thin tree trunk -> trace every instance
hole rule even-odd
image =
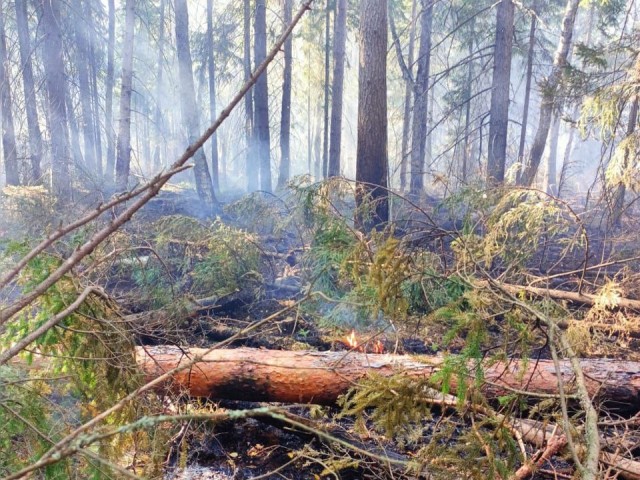
[[[557,160],[558,138],[560,130],[560,115],[556,114],[554,117],[551,128],[551,134],[548,147],[546,162],[547,165],[545,183],[545,191],[551,195],[555,195],[557,192]]]
[[[464,149],[462,158],[461,177],[463,185],[467,183],[468,170],[471,160],[470,133],[471,113],[472,91],[472,84],[474,73],[474,65],[472,60],[475,37],[475,17],[469,22],[470,36],[468,46],[468,56],[469,58],[467,68],[467,83],[465,87],[465,98],[466,96],[465,113],[464,142]]]
[[[612,208],[612,224],[616,227],[621,227],[621,221],[624,210],[624,203],[626,191],[626,185],[621,181],[616,187],[613,197]],[[637,92],[633,97],[626,132],[626,137],[628,138],[634,134],[638,120],[639,102],[639,96]],[[623,162],[621,168],[623,172],[627,171],[629,162],[629,158],[632,154],[631,147],[627,146],[624,151]]]
[[[106,174],[105,177],[108,183],[113,182],[115,167],[115,133],[113,122],[113,99],[114,77],[115,25],[115,0],[108,0],[108,33],[107,56],[107,69],[105,83],[105,129],[107,140]]]
[[[36,93],[31,58],[32,53],[30,43],[27,10],[27,2],[23,0],[15,0],[16,16],[16,23],[18,35],[25,105],[27,120],[29,138],[30,156],[30,167],[29,183],[34,184],[39,184],[42,180],[41,166],[42,152],[42,134],[40,128],[37,107]]]
[[[329,85],[330,83],[330,59],[331,43],[330,36],[331,0],[327,0],[325,12],[325,53],[324,76],[324,103],[323,112],[324,116],[323,129],[322,171],[323,178],[327,178],[328,174],[328,159],[329,137],[329,113],[330,91]]]
[[[213,36],[213,0],[207,0],[207,40],[206,38],[207,50],[208,84],[209,88],[209,103],[210,123],[213,123],[217,117],[216,108],[216,89]],[[211,174],[214,191],[219,191],[220,186],[219,177],[219,166],[218,143],[217,135],[215,132],[211,138]]]
[[[180,83],[180,93],[182,121],[187,132],[188,143],[192,144],[196,140],[200,130],[199,114],[195,96],[195,90],[189,41],[189,20],[186,0],[175,0],[175,31]],[[201,147],[194,156],[194,173],[197,192],[207,214],[212,214],[217,205],[217,201],[213,188],[212,182],[204,151]]]
[[[356,164],[356,187],[357,221],[360,227],[367,231],[373,228],[379,228],[389,220],[389,213],[387,185],[388,171],[387,146],[387,73],[386,69],[387,47],[387,0],[370,0],[361,3],[360,14],[360,51],[358,93],[358,130]]]
[[[281,157],[280,162],[278,185],[280,189],[284,188],[290,177],[290,140],[291,118],[292,63],[292,39],[290,36],[284,44],[284,64],[281,113],[280,142]],[[283,4],[284,24],[287,25],[291,22],[292,16],[292,0],[284,0]]]
[[[91,3],[85,2],[85,14],[90,20],[91,31],[89,36],[90,42],[88,53],[89,57],[91,95],[92,101],[92,121],[93,119],[92,129],[94,133],[94,142],[97,173],[98,178],[102,179],[104,174],[103,169],[102,138],[101,133],[100,110],[100,97],[98,83],[98,68],[96,58],[96,47],[99,43],[95,15],[91,10]]]
[[[554,57],[554,61],[551,73],[542,86],[542,96],[538,126],[528,160],[518,181],[519,185],[530,186],[534,181],[545,147],[558,92],[561,85],[562,75],[567,62],[569,51],[572,41],[573,32],[579,0],[568,0],[563,19],[561,36],[559,44]]]
[[[430,60],[433,8],[433,0],[421,0],[421,11],[420,20],[421,28],[418,58],[418,67],[414,89],[414,112],[412,130],[411,168],[410,191],[411,195],[418,196],[422,194],[424,190],[425,153],[426,149],[428,113]]]
[[[158,52],[156,70],[155,104],[156,104],[154,121],[155,123],[155,133],[156,143],[153,155],[154,170],[159,171],[162,167],[162,163],[161,158],[166,150],[161,147],[165,145],[165,124],[163,110],[164,105],[163,84],[164,62],[165,26],[165,0],[160,0],[159,7],[159,21]]]
[[[255,133],[254,137],[256,144],[257,154],[259,161],[260,183],[260,188],[267,193],[272,191],[270,156],[269,105],[268,85],[267,70],[260,75],[257,81],[254,89],[255,115]],[[256,0],[255,21],[254,29],[255,33],[254,48],[254,61],[256,66],[260,65],[264,60],[266,56],[266,0]]]
[[[40,0],[39,4],[41,17],[40,21],[43,33],[43,59],[49,116],[49,125],[51,148],[52,192],[63,201],[71,199],[72,185],[69,164],[69,143],[68,124],[66,104],[66,78],[64,68],[62,35],[61,28],[60,3],[47,0]]]
[[[518,154],[518,162],[523,164],[525,160],[524,155],[528,122],[531,89],[533,66],[533,62],[535,50],[535,44],[537,21],[537,12],[536,5],[534,4],[529,33],[529,41],[527,59],[526,79],[524,100],[522,118],[522,124],[520,134],[520,140]]]
[[[9,185],[19,185],[20,183],[15,134],[12,109],[11,85],[10,64],[8,56],[5,33],[4,16],[2,9],[2,5],[0,2],[0,95],[2,130],[2,142],[6,184]]]
[[[496,36],[494,54],[494,60],[488,144],[487,183],[492,184],[500,184],[504,181],[508,125],[510,82],[510,78],[515,7],[512,0],[501,0],[497,7]]]
[[[245,114],[246,164],[247,188],[249,192],[253,192],[259,189],[259,165],[255,150],[254,125],[254,110],[253,106],[254,90],[250,90],[244,98]],[[251,77],[252,70],[251,51],[251,0],[244,0],[243,18],[244,24],[243,34],[244,64],[244,81],[247,82]]]
[[[336,5],[336,11],[334,29],[334,43],[333,58],[334,62],[333,79],[331,102],[331,122],[329,159],[328,176],[331,177],[340,175],[341,165],[341,144],[342,122],[343,98],[344,72],[346,40],[347,0],[337,0]]]
[[[410,154],[409,150],[409,146],[411,127],[411,120],[413,85],[412,78],[406,78],[405,81],[404,107],[402,136],[400,174],[400,190],[405,193],[407,184],[407,165]],[[411,23],[409,33],[409,40],[407,62],[407,67],[411,73],[413,70],[415,43],[416,27],[417,20],[416,16],[417,10],[417,0],[412,0],[411,19]]]
[[[119,190],[126,190],[127,188],[130,171],[131,147],[131,107],[133,68],[134,29],[135,17],[134,6],[135,0],[126,0],[125,9],[125,31],[123,45],[123,50],[119,123],[117,142],[116,177],[116,185]]]

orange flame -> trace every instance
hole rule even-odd
[[[376,340],[373,344],[373,349],[372,347],[373,353],[380,354],[384,353],[385,350],[384,345],[382,341],[378,339],[376,339]]]
[[[355,334],[355,330],[352,330],[350,334],[349,335],[345,337],[347,345],[353,349],[357,349],[359,345]]]

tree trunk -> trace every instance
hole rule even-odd
[[[89,37],[90,43],[88,51],[88,56],[92,105],[92,130],[94,134],[94,142],[97,173],[97,178],[102,180],[104,175],[103,166],[103,157],[102,150],[100,112],[101,112],[100,97],[98,82],[98,67],[96,59],[96,48],[100,41],[98,33],[100,29],[96,21],[96,14],[92,11],[90,2],[85,2],[85,16],[90,19],[90,33]]]
[[[42,152],[42,134],[40,128],[37,107],[36,93],[31,58],[32,53],[29,33],[27,9],[27,2],[20,0],[15,0],[16,16],[16,22],[19,44],[23,85],[29,139],[30,157],[30,166],[29,183],[34,184],[39,184],[42,180],[41,166]]]
[[[487,183],[492,184],[501,184],[504,180],[506,160],[506,150],[508,127],[510,80],[513,35],[514,29],[514,14],[515,8],[512,0],[501,0],[497,7],[496,33],[490,114],[488,145]]]
[[[534,5],[530,28],[527,61],[525,92],[522,117],[522,124],[520,134],[520,138],[518,154],[518,163],[523,164],[525,160],[524,155],[528,122],[531,89],[534,53],[535,51],[535,45],[537,21],[537,11],[535,3]]]
[[[415,196],[421,195],[424,190],[424,182],[426,139],[427,135],[430,61],[433,4],[433,0],[421,0],[421,13],[420,17],[421,29],[418,59],[418,67],[414,91],[414,113],[412,135],[411,168],[410,193]]]
[[[341,144],[342,122],[343,98],[344,72],[346,40],[347,0],[337,0],[334,30],[334,43],[333,58],[334,62],[332,91],[331,100],[331,122],[328,176],[332,177],[340,175],[341,165]]]
[[[125,9],[125,30],[123,46],[119,123],[117,143],[116,174],[116,185],[119,190],[126,190],[130,171],[131,145],[131,107],[133,67],[134,25],[135,21],[134,10],[134,0],[126,0]]]
[[[52,192],[63,201],[70,200],[72,182],[70,178],[68,122],[66,104],[66,78],[64,68],[62,34],[60,27],[61,22],[59,2],[52,2],[48,0],[40,0],[39,4],[41,17],[40,22],[43,33],[43,58],[47,96],[47,103],[49,114],[49,125],[51,148]]]
[[[259,161],[260,183],[260,188],[266,192],[271,192],[272,188],[271,174],[270,155],[269,105],[268,84],[267,71],[265,70],[258,79],[254,88],[255,118],[254,126],[255,130],[254,140],[256,144],[256,150]],[[262,63],[266,56],[266,0],[256,0],[255,20],[254,29],[255,34],[254,45],[254,60],[256,67]]]
[[[11,68],[8,56],[5,33],[4,16],[2,10],[2,6],[0,3],[0,98],[1,110],[3,158],[4,162],[6,182],[7,185],[20,185],[16,145],[16,141],[12,109],[11,84],[12,84],[10,72]]]
[[[158,45],[155,97],[155,117],[154,115],[156,144],[154,149],[153,158],[154,170],[159,171],[162,167],[163,162],[162,159],[166,154],[165,134],[164,105],[163,83],[164,63],[165,27],[165,0],[160,0],[159,7],[159,22]]]
[[[175,22],[176,44],[179,70],[180,86],[180,97],[182,121],[187,134],[189,144],[193,144],[200,134],[199,114],[195,96],[195,90],[189,41],[189,26],[188,9],[186,0],[175,0]],[[194,173],[197,192],[207,214],[212,214],[217,205],[217,201],[215,195],[204,151],[201,147],[194,156]]]
[[[620,182],[615,188],[612,205],[612,224],[616,227],[621,227],[621,221],[624,210],[624,203],[626,188],[624,183]],[[634,135],[638,119],[639,103],[639,96],[637,92],[633,97],[626,132],[626,137],[628,138],[632,135]],[[628,170],[629,158],[632,154],[631,147],[626,146],[623,155],[623,163],[621,168],[624,173]]]
[[[413,84],[412,78],[406,78],[405,81],[404,107],[402,136],[400,174],[400,190],[405,193],[407,184],[407,167],[408,159],[410,154],[409,149],[409,142],[410,138]],[[411,19],[411,23],[409,31],[409,40],[407,62],[407,67],[410,73],[413,71],[416,25],[417,21],[416,17],[417,5],[417,0],[412,0]]]
[[[207,39],[206,37],[207,51],[208,83],[209,89],[209,103],[210,123],[213,124],[217,118],[216,105],[215,65],[214,58],[213,31],[213,0],[207,0]],[[214,191],[219,191],[220,186],[219,177],[219,166],[218,143],[217,135],[215,132],[210,139],[211,145],[211,175]]]
[[[469,38],[468,49],[467,82],[465,88],[465,118],[463,159],[461,169],[461,179],[463,184],[467,184],[469,166],[471,162],[471,142],[470,138],[472,91],[472,85],[474,74],[474,65],[472,59],[474,53],[473,49],[476,38],[475,25],[475,16],[469,22],[470,37]]]
[[[549,142],[546,160],[547,165],[545,183],[545,191],[549,194],[554,196],[557,192],[557,160],[558,138],[560,130],[560,115],[556,114],[554,117],[551,128],[551,135]]]
[[[105,83],[105,129],[107,140],[106,176],[105,176],[108,183],[112,182],[114,178],[115,162],[115,138],[113,120],[113,98],[114,76],[115,27],[115,0],[108,0],[108,33],[107,56],[107,69]]]
[[[329,138],[329,113],[330,91],[329,85],[330,83],[330,61],[331,41],[330,37],[331,11],[331,0],[326,0],[325,19],[325,48],[324,52],[325,56],[324,71],[324,85],[323,126],[322,175],[323,178],[327,178],[328,174],[328,160]]]
[[[561,36],[559,44],[554,57],[554,61],[551,73],[542,86],[542,96],[538,126],[529,157],[518,181],[518,185],[530,186],[534,181],[545,147],[558,92],[572,41],[573,31],[579,0],[567,0],[566,10],[563,19]]]
[[[387,184],[388,169],[387,148],[387,82],[386,69],[387,47],[387,0],[370,0],[361,3],[360,20],[360,50],[358,92],[358,122],[357,137],[356,186],[357,220],[360,227],[367,231],[373,228],[379,228],[388,221],[389,216]]]
[[[245,113],[246,165],[247,186],[248,192],[253,192],[259,189],[259,165],[255,150],[254,113],[253,102],[254,94],[254,90],[250,90],[244,98]],[[244,14],[243,18],[244,22],[243,38],[244,58],[244,79],[245,83],[249,81],[252,73],[251,50],[251,0],[244,0]]]
[[[291,119],[291,100],[292,78],[292,39],[291,35],[286,41],[284,45],[284,64],[281,115],[280,142],[281,157],[280,162],[278,188],[283,189],[286,185],[290,176],[290,141]],[[292,0],[284,0],[283,5],[284,13],[284,26],[291,24],[292,14]]]
[[[172,382],[166,381],[160,388],[174,388],[179,391],[186,391],[192,396],[261,401],[332,404],[360,380],[371,374],[389,376],[400,373],[415,377],[429,377],[440,371],[444,360],[442,356],[420,357],[420,361],[410,356],[387,354],[376,355],[354,352],[334,352],[291,351],[244,348],[211,350],[191,367],[175,374]],[[640,410],[640,363],[605,359],[585,359],[580,362],[587,381],[587,388],[590,394],[626,410]],[[492,398],[510,393],[509,388],[541,394],[556,394],[558,389],[556,370],[552,360],[521,361],[512,360],[483,365],[484,379],[483,392]],[[157,377],[204,354],[207,349],[166,346],[136,347],[137,362],[148,381]],[[560,364],[567,395],[571,393],[574,374],[568,360],[563,360]],[[456,387],[457,379],[452,377],[452,388]]]

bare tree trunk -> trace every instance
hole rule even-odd
[[[566,63],[572,41],[573,32],[579,0],[568,0],[563,19],[561,36],[559,44],[554,57],[554,61],[551,73],[542,86],[542,96],[538,126],[529,157],[518,181],[519,185],[530,186],[534,181],[545,147],[558,92],[561,85],[562,76]]]
[[[520,140],[518,154],[518,162],[523,164],[525,160],[524,155],[528,122],[531,89],[533,65],[533,61],[535,49],[535,45],[537,21],[537,11],[535,3],[534,5],[530,28],[527,62],[525,92],[522,117],[522,124],[520,134]]]
[[[40,21],[43,32],[43,58],[49,115],[49,126],[51,145],[52,192],[63,201],[71,199],[72,185],[69,164],[69,144],[68,123],[66,105],[66,78],[64,68],[62,34],[60,27],[61,20],[59,7],[60,3],[47,0],[40,0],[39,4],[41,17]]]
[[[615,188],[612,205],[612,224],[616,227],[621,227],[621,221],[624,210],[624,203],[626,191],[626,185],[621,181]],[[639,103],[639,97],[637,92],[633,97],[626,132],[626,137],[629,138],[635,132],[638,119]],[[627,146],[624,151],[622,171],[628,170],[629,158],[632,154],[631,147]]]
[[[251,90],[244,98],[245,113],[246,163],[247,188],[250,193],[259,189],[259,164],[255,149],[254,114],[253,102],[254,94],[254,90]],[[243,44],[244,52],[244,79],[246,83],[251,77],[252,70],[251,53],[251,0],[244,0],[244,14],[243,18],[244,22],[244,40]]]
[[[324,115],[323,130],[322,170],[322,177],[327,179],[328,173],[328,160],[329,138],[329,113],[330,91],[329,85],[330,83],[330,61],[331,41],[330,36],[331,0],[326,0],[325,19],[325,41],[324,88],[324,106],[323,111]]]
[[[406,191],[407,181],[407,166],[410,153],[409,150],[409,144],[411,128],[412,99],[413,87],[413,83],[412,78],[405,78],[404,108],[401,153],[400,176],[400,189],[402,192]],[[417,6],[417,0],[412,0],[411,19],[411,23],[409,33],[409,40],[407,62],[407,67],[411,73],[413,69],[415,44],[416,26],[417,20],[416,16]]]
[[[123,50],[119,123],[117,143],[116,176],[116,185],[119,190],[126,190],[130,171],[131,145],[131,107],[133,67],[134,27],[135,18],[134,7],[134,0],[126,0],[125,9],[125,31],[123,45]]]
[[[263,191],[270,192],[272,191],[270,152],[269,107],[268,82],[267,73],[266,71],[259,76],[254,89],[255,115],[255,121],[254,125],[255,131],[254,139],[256,143],[257,154],[259,161],[260,183],[260,187]],[[254,48],[254,61],[256,66],[261,64],[264,60],[266,55],[266,0],[256,0],[255,21],[254,29],[255,33]]]
[[[159,7],[159,20],[158,49],[156,77],[155,100],[156,104],[154,120],[155,124],[155,132],[156,144],[154,150],[153,157],[154,170],[159,171],[162,167],[162,163],[161,158],[166,154],[165,139],[165,122],[163,113],[164,109],[163,81],[164,65],[165,23],[165,0],[160,0]]]
[[[414,111],[412,133],[411,170],[410,193],[415,196],[421,195],[424,190],[425,157],[427,132],[430,64],[433,3],[433,0],[421,0],[421,11],[420,20],[421,28],[418,58],[418,67],[414,89]]]
[[[107,57],[107,69],[105,83],[105,130],[107,138],[107,142],[106,175],[105,175],[107,182],[112,182],[114,178],[115,162],[115,138],[113,120],[113,98],[114,76],[115,26],[115,0],[108,0],[108,34]]]
[[[360,14],[360,50],[358,96],[358,128],[356,174],[356,201],[358,208],[357,220],[360,227],[367,231],[373,228],[379,228],[388,221],[389,214],[387,184],[388,170],[387,147],[387,74],[386,68],[387,48],[387,0],[371,0],[361,3]],[[371,208],[363,208],[370,202]]]
[[[334,43],[333,58],[334,62],[333,79],[331,102],[331,122],[329,159],[328,176],[331,177],[340,175],[341,163],[341,144],[342,122],[343,98],[344,71],[346,40],[347,0],[337,0],[336,5],[336,11],[334,27]]]
[[[97,173],[98,178],[102,180],[104,175],[103,168],[102,138],[101,133],[100,110],[101,112],[100,101],[100,95],[98,83],[98,67],[96,59],[96,46],[100,44],[98,34],[99,28],[96,23],[96,14],[92,11],[90,2],[85,2],[85,16],[90,19],[90,33],[89,37],[90,43],[88,51],[90,74],[90,81],[92,104],[92,128],[94,135],[94,142]]]
[[[506,157],[506,150],[508,127],[510,80],[513,35],[514,29],[514,14],[515,8],[512,0],[501,0],[497,7],[496,33],[490,114],[488,145],[487,183],[492,184],[501,184],[504,180]]]
[[[16,16],[16,23],[18,35],[25,105],[27,120],[29,138],[30,156],[30,167],[29,183],[34,184],[39,184],[42,180],[41,166],[42,152],[42,134],[40,128],[37,107],[36,93],[34,81],[31,57],[32,54],[30,42],[27,12],[27,2],[20,0],[15,0]]]
[[[553,119],[547,154],[546,161],[547,166],[545,180],[545,191],[554,196],[557,192],[557,160],[558,138],[560,130],[560,115],[556,114]]]
[[[462,156],[461,179],[463,184],[467,184],[468,170],[471,159],[471,147],[470,134],[471,114],[472,92],[472,84],[474,72],[474,65],[472,60],[474,43],[475,41],[475,17],[469,21],[470,36],[468,46],[468,56],[469,58],[467,68],[467,83],[465,87],[465,98],[466,96],[465,113],[464,142],[463,158]]]
[[[10,64],[7,51],[5,32],[4,16],[0,2],[0,95],[2,130],[2,137],[3,157],[5,169],[6,185],[18,185],[20,184],[15,135],[12,109],[11,86]]]
[[[210,122],[213,123],[217,117],[216,108],[216,96],[215,73],[213,34],[213,0],[207,0],[207,39],[206,37],[207,51],[208,83],[209,87],[209,104]],[[211,138],[211,174],[214,191],[219,191],[220,186],[219,177],[219,166],[218,143],[217,135],[215,132]]]
[[[290,36],[285,43],[284,48],[284,65],[281,114],[280,143],[281,156],[280,163],[278,184],[278,188],[284,188],[290,177],[290,141],[291,119],[291,100],[292,78],[292,39]],[[291,22],[292,16],[292,0],[284,0],[283,4],[284,24],[287,25]]]
[[[179,67],[181,111],[183,124],[186,131],[189,145],[195,142],[200,129],[199,115],[195,97],[195,90],[189,41],[189,20],[186,0],[176,0],[174,5],[175,11],[175,24],[176,44]],[[201,147],[194,156],[194,171],[196,187],[199,198],[208,214],[212,214],[217,205],[217,201],[213,188],[212,182],[204,151]]]

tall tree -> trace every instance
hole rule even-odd
[[[549,76],[542,85],[542,95],[538,125],[531,149],[529,157],[518,180],[518,184],[529,186],[533,183],[544,151],[558,94],[572,41],[573,32],[579,0],[568,0],[563,18],[561,36],[554,58],[552,70]]]
[[[2,6],[0,3],[0,95],[2,131],[2,142],[4,158],[5,174],[7,185],[19,185],[20,182],[17,155],[17,151],[13,117],[12,108],[10,65],[7,50],[5,34],[4,16],[2,10]]]
[[[123,44],[122,65],[119,122],[117,142],[116,173],[116,185],[118,189],[123,190],[127,188],[128,181],[130,170],[131,148],[131,106],[133,71],[133,60],[134,38],[135,16],[134,6],[135,0],[126,0],[125,9],[125,30]]]
[[[101,94],[99,89],[98,74],[100,67],[98,63],[98,56],[101,52],[98,46],[100,45],[99,34],[99,21],[97,18],[97,12],[92,7],[92,3],[88,1],[84,2],[85,12],[85,17],[89,19],[89,25],[90,29],[89,38],[89,46],[87,51],[90,76],[90,84],[92,103],[92,117],[93,121],[92,128],[95,136],[94,141],[96,164],[96,173],[98,178],[102,179],[103,175],[103,163],[101,125],[100,115],[101,109]]]
[[[66,79],[64,67],[62,33],[60,29],[61,22],[60,9],[60,3],[47,0],[39,0],[40,22],[43,33],[43,58],[47,99],[49,129],[51,146],[51,183],[53,193],[62,201],[70,200],[71,194],[71,181],[69,163],[69,148],[68,123],[66,104]]]
[[[267,71],[265,70],[260,76],[257,81],[254,88],[255,119],[254,123],[255,133],[254,137],[256,144],[257,155],[259,160],[260,183],[260,187],[263,191],[272,192],[270,157],[269,103]],[[262,63],[266,57],[266,45],[267,41],[266,28],[266,0],[256,0],[256,4],[254,24],[255,39],[254,42],[254,59],[256,67]]]
[[[402,192],[406,191],[407,179],[407,167],[408,159],[410,154],[409,149],[410,132],[411,130],[413,79],[411,75],[405,75],[404,113],[403,118],[400,173],[400,188]],[[409,30],[409,41],[407,59],[407,66],[410,74],[414,61],[415,40],[416,28],[417,0],[412,0],[411,17],[411,22]]]
[[[216,106],[216,85],[213,39],[213,0],[207,0],[207,33],[206,37],[207,53],[208,82],[209,90],[209,104],[210,122],[214,123],[217,117]],[[214,190],[219,190],[219,166],[218,143],[217,134],[215,131],[210,139],[211,151],[211,173]]]
[[[289,35],[284,45],[284,64],[281,113],[280,134],[280,146],[281,154],[278,184],[278,188],[284,188],[290,176],[290,141],[291,119],[291,100],[292,78],[292,39]],[[285,27],[291,23],[292,19],[292,0],[283,0],[283,15]]]
[[[329,122],[330,74],[330,54],[331,42],[330,38],[331,12],[331,0],[326,0],[325,17],[325,30],[324,69],[324,90],[323,119],[323,140],[322,163],[322,172],[323,178],[326,178],[328,174],[328,160],[329,138]]]
[[[414,114],[412,132],[411,170],[410,191],[411,195],[420,195],[424,189],[425,152],[426,148],[429,82],[433,4],[433,0],[421,0],[420,24],[421,28],[418,58],[418,67],[414,89]]]
[[[518,155],[518,163],[524,163],[524,155],[528,122],[531,87],[533,72],[533,62],[535,49],[537,20],[537,2],[534,2],[533,11],[530,27],[527,58],[526,79],[523,108]]]
[[[492,85],[488,147],[487,181],[491,184],[498,184],[504,181],[506,161],[506,151],[508,127],[510,79],[514,23],[514,16],[515,8],[512,0],[501,0],[497,7],[496,30],[494,53],[494,61]]]
[[[259,189],[259,166],[257,156],[255,155],[254,128],[254,110],[253,106],[254,90],[251,90],[244,96],[245,118],[246,158],[247,189],[250,193]],[[251,0],[244,0],[243,9],[243,53],[244,81],[249,82],[252,73],[251,50]]]
[[[611,208],[612,216],[612,223],[614,227],[620,227],[622,222],[622,217],[624,210],[626,187],[624,182],[620,181],[615,187]],[[626,132],[626,138],[629,139],[634,135],[637,126],[639,109],[639,97],[638,90],[636,87],[636,92],[632,98]],[[630,158],[632,154],[632,149],[635,142],[625,144],[623,152],[622,164],[620,167],[621,172],[626,172],[629,168]]]
[[[387,0],[368,0],[361,2],[360,15],[360,25],[358,99],[358,117],[356,167],[356,200],[358,207],[358,221],[361,227],[367,230],[380,227],[388,221],[389,215],[387,183],[388,170],[387,147],[387,73],[386,69],[387,47]],[[362,208],[371,201],[371,209]]]
[[[192,61],[189,42],[189,24],[188,9],[186,0],[176,0],[174,5],[175,11],[175,28],[177,55],[179,67],[180,91],[182,121],[187,134],[189,144],[194,143],[200,132],[200,126],[198,108],[196,101],[195,90],[192,67]],[[212,214],[217,203],[204,151],[201,147],[194,156],[194,170],[197,193],[208,214]]]
[[[18,36],[21,65],[24,96],[24,102],[27,119],[27,123],[29,139],[30,157],[30,168],[29,183],[36,184],[41,182],[42,134],[40,128],[37,107],[36,94],[31,57],[32,53],[29,32],[27,10],[27,2],[20,0],[15,0],[16,16],[16,24]]]
[[[107,182],[111,182],[114,178],[115,162],[115,139],[113,121],[113,91],[115,76],[114,60],[115,42],[115,0],[108,0],[108,29],[107,52],[107,69],[105,83],[105,130],[107,139],[106,178]]]
[[[157,54],[156,76],[155,97],[155,111],[154,115],[155,131],[155,146],[153,154],[153,162],[155,170],[161,170],[161,159],[164,149],[165,141],[164,137],[165,131],[165,122],[163,112],[164,99],[163,90],[164,56],[165,34],[165,0],[160,0],[159,7],[159,26]]]
[[[341,144],[342,122],[343,98],[344,72],[346,41],[347,31],[346,27],[347,15],[347,0],[337,0],[334,30],[334,41],[333,58],[334,64],[331,103],[331,123],[328,177],[340,175],[341,161]]]

